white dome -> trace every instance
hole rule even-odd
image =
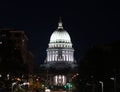
[[[60,43],[58,42],[62,43],[67,42],[67,43],[71,43],[71,39],[69,33],[65,30],[63,28],[62,23],[63,22],[59,21],[57,30],[53,32],[50,38],[50,43]]]
[[[64,42],[71,43],[71,40],[68,32],[62,29],[61,30],[59,29],[55,31],[54,31],[51,36],[50,39],[50,43]]]

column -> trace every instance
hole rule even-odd
[[[52,61],[54,61],[54,57],[53,52],[52,50]]]
[[[53,55],[53,62],[54,60],[54,51],[52,51]]]
[[[66,52],[67,60],[68,62],[68,51],[66,51],[67,53]]]
[[[49,51],[49,59],[51,62],[51,51]]]
[[[68,54],[69,56],[69,61],[71,61],[70,50]]]
[[[48,50],[47,52],[47,62],[48,60]]]

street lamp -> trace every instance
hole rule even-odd
[[[99,81],[100,85],[101,83],[102,92],[104,91],[103,87],[104,85],[102,81]]]
[[[13,88],[16,83],[17,82],[13,82],[12,85],[12,92],[13,92]]]
[[[67,86],[69,90],[69,92],[71,92],[72,84],[71,83],[67,83]]]
[[[9,81],[10,76],[11,75],[7,74],[7,78]]]
[[[114,92],[116,92],[116,77],[112,78],[109,78],[114,81]]]
[[[2,77],[1,73],[0,75],[0,79]]]

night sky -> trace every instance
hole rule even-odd
[[[73,0],[73,2],[69,0],[54,0],[56,1],[50,0],[43,0],[45,1],[39,0],[38,1],[32,0],[33,1],[27,0],[1,0],[0,3],[0,27],[3,28],[13,28],[20,29],[24,30],[29,39],[29,50],[33,53],[36,65],[39,66],[40,63],[42,63],[46,56],[46,51],[50,37],[53,31],[56,30],[58,24],[59,16],[63,17],[62,18],[64,29],[68,31],[71,37],[74,49],[75,49],[75,56],[77,60],[81,59],[84,55],[86,51],[90,46],[95,45],[100,45],[106,43],[110,43],[117,40],[120,40],[120,25],[119,27],[120,21],[120,9],[119,2],[112,1],[94,0],[79,0],[79,2]]]

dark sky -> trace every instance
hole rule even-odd
[[[1,0],[0,3],[0,27],[6,28],[12,28],[21,29],[25,31],[29,39],[29,48],[32,52],[34,56],[36,64],[39,65],[45,59],[46,53],[46,49],[47,49],[50,36],[52,33],[57,27],[59,16],[61,16],[63,21],[64,29],[66,29],[69,33],[71,37],[75,51],[75,55],[76,59],[80,59],[84,54],[87,49],[88,48],[93,44],[98,44],[109,43],[118,40],[120,40],[120,28],[119,24],[120,20],[120,11],[119,2],[114,1],[114,0],[110,1],[96,0],[79,0],[79,2],[78,2],[74,0],[70,1],[70,0],[41,0],[36,1],[34,0],[30,1],[30,0]]]

